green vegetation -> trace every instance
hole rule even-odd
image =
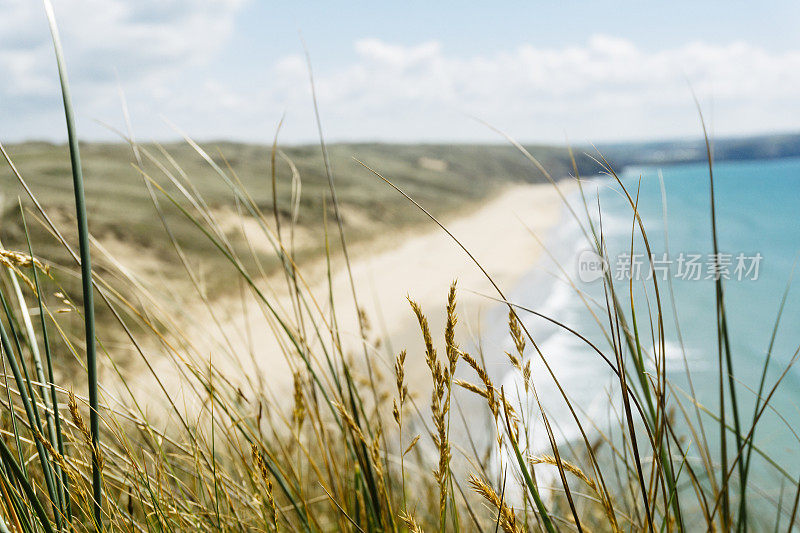
[[[351,240],[368,239],[403,226],[424,222],[423,216],[396,201],[396,194],[352,159],[376,164],[396,178],[398,184],[441,216],[477,203],[507,182],[540,182],[544,179],[513,147],[397,145],[363,144],[329,146],[343,220]],[[173,264],[177,262],[145,187],[130,146],[123,144],[93,144],[82,144],[81,149],[92,234],[102,241],[113,238],[139,250],[151,250],[153,256]],[[163,176],[160,164],[180,182],[195,189],[213,213],[226,220],[237,214],[234,194],[229,187],[190,145],[181,142],[163,145],[141,144],[142,170],[152,176]],[[281,148],[276,163],[279,214],[284,222],[291,217],[292,195],[292,164],[301,182],[298,227],[317,233],[322,229],[323,199],[329,193],[319,146]],[[43,206],[60,219],[70,219],[73,194],[66,176],[71,175],[67,147],[44,143],[29,143],[7,146],[7,151]],[[220,142],[201,145],[216,164],[234,174],[262,212],[272,213],[271,147]],[[211,256],[208,244],[174,207],[164,206],[165,215],[179,243],[188,251]],[[4,228],[10,222],[19,229],[17,195],[29,202],[10,171],[0,173],[4,205]],[[542,147],[533,151],[565,176],[569,170],[566,150]],[[57,244],[43,238],[41,254],[60,263],[63,255]],[[6,239],[14,238],[15,245],[21,243],[21,233],[7,234]],[[273,253],[260,259],[277,267]],[[178,191],[169,181],[164,186],[173,193]],[[245,250],[245,242],[237,242],[237,249]],[[334,216],[329,206],[327,217]],[[319,247],[308,252],[319,253]]]
[[[6,239],[0,251],[0,337],[4,369],[0,449],[0,531],[350,531],[573,531],[791,530],[796,524],[800,483],[752,444],[759,424],[788,369],[773,383],[762,383],[754,412],[714,411],[674,395],[666,370],[662,301],[669,296],[654,278],[645,301],[633,301],[633,286],[619,287],[607,272],[601,318],[607,342],[598,346],[569,330],[605,361],[616,377],[615,427],[606,434],[583,412],[569,411],[581,435],[564,442],[556,420],[515,400],[492,380],[481,357],[457,346],[458,302],[456,283],[449,288],[444,346],[435,346],[425,311],[412,301],[433,386],[429,397],[417,400],[408,395],[405,351],[395,355],[392,377],[379,341],[359,314],[363,350],[356,358],[342,347],[337,302],[317,301],[305,285],[302,264],[290,240],[294,231],[305,228],[328,257],[336,242],[329,230],[337,213],[314,148],[294,148],[274,171],[280,194],[273,205],[269,150],[241,145],[222,147],[231,165],[198,145],[169,146],[177,164],[154,146],[86,146],[81,157],[73,144],[69,157],[63,148],[28,144],[3,153],[17,186],[32,183],[27,208],[7,207],[5,217],[20,219],[14,250]],[[81,162],[86,168],[87,213],[93,233],[120,231],[118,238],[142,239],[137,246],[176,254],[188,285],[205,296],[195,255],[214,257],[218,278],[233,281],[261,305],[263,325],[279,332],[283,354],[294,373],[293,394],[272,390],[267,375],[218,367],[215,356],[193,346],[192,336],[125,267],[125,257],[89,272],[87,246],[74,256],[66,251],[78,239],[58,229],[72,224],[71,199],[82,219]],[[480,198],[505,179],[538,179],[536,154],[489,158],[479,147],[333,147],[336,186],[345,228],[362,237],[426,219],[396,192],[444,215]],[[76,271],[109,317],[97,330],[98,355],[116,370],[119,350],[128,349],[146,361],[162,395],[143,399],[123,371],[116,375],[119,387],[101,381],[93,371],[92,341],[62,325],[64,315],[91,330],[91,298],[67,287]],[[507,301],[498,287],[497,297],[508,306],[508,330],[515,349],[506,355],[510,371],[518,372],[528,397],[538,401],[537,380],[560,380],[548,364],[548,375],[532,376],[526,347],[547,362],[520,319],[525,310]],[[721,404],[734,403],[738,384],[730,364],[724,287],[717,284],[715,309]],[[469,435],[451,433],[462,393],[478,396],[483,409],[470,414],[492,430],[485,450]],[[58,354],[70,354],[86,371],[88,400],[54,377],[67,362]],[[771,472],[783,488],[778,499],[765,500],[750,476],[752,460]],[[293,307],[284,310],[262,284],[275,268],[282,272]],[[629,198],[634,234],[647,244],[647,232],[637,212],[635,191],[627,192],[610,164],[603,168]],[[177,368],[183,395],[173,395],[154,364],[165,360]],[[540,419],[551,445],[548,451],[532,449],[531,428]],[[587,222],[582,227],[599,254],[604,254],[602,229]],[[220,219],[227,206],[235,225],[254,223],[256,232],[226,230]],[[560,176],[568,167],[557,153],[548,164]],[[714,222],[713,175],[709,148],[710,208]],[[259,239],[271,246],[256,254],[246,245]],[[374,173],[349,159],[352,152],[377,169]],[[714,433],[723,449],[710,449],[705,436]],[[44,251],[59,259],[52,266],[41,260]],[[367,221],[348,224],[348,212]],[[587,216],[592,198],[583,197]],[[158,399],[162,413],[149,409]]]
[[[116,294],[108,280],[128,276],[122,268],[93,273],[99,298],[128,336],[125,342],[152,362],[165,358],[181,369],[181,379],[193,402],[162,389],[166,412],[155,416],[147,410],[155,398],[141,399],[122,371],[118,376],[127,398],[100,393],[100,447],[85,421],[84,399],[47,378],[62,362],[50,356],[60,347],[80,361],[85,356],[79,336],[62,329],[57,307],[67,304],[71,316],[85,316],[70,296],[54,298],[48,291],[64,275],[60,268],[49,269],[36,258],[36,241],[26,253],[2,251],[3,354],[15,380],[5,388],[0,510],[4,528],[17,531],[56,530],[68,523],[78,530],[94,529],[91,466],[97,456],[102,478],[102,524],[108,530],[380,531],[543,530],[674,531],[693,527],[748,530],[795,523],[799,483],[752,444],[759,421],[784,378],[766,386],[753,414],[718,412],[681,400],[672,390],[665,369],[661,300],[667,293],[653,281],[648,302],[633,302],[606,274],[606,345],[588,344],[616,375],[621,404],[616,427],[608,434],[596,430],[595,422],[574,409],[572,415],[582,434],[576,439],[563,442],[555,421],[509,397],[491,378],[480,357],[466,352],[454,342],[458,313],[456,284],[449,289],[444,346],[435,346],[424,310],[413,303],[433,384],[429,403],[408,396],[405,351],[396,356],[393,379],[385,376],[382,347],[364,322],[364,362],[345,353],[338,339],[340,323],[305,287],[288,245],[267,224],[276,224],[229,175],[225,176],[244,213],[256,213],[265,236],[269,235],[296,307],[283,311],[258,283],[263,272],[249,268],[223,239],[197,195],[187,189],[174,195],[151,176],[156,196],[198,230],[252,297],[264,306],[263,322],[277,328],[287,340],[282,351],[294,372],[293,400],[272,390],[263,376],[216,366],[208,354],[192,350],[192,337],[131,281],[126,299]],[[509,369],[519,373],[528,394],[536,398],[536,380],[559,380],[558,374],[532,376],[525,346],[536,346],[519,317],[527,311],[509,304],[509,332],[516,350],[508,355]],[[475,447],[481,436],[450,433],[462,394],[477,395],[484,408],[471,414],[494,428],[485,449]],[[750,508],[748,500],[759,499],[760,489],[747,478],[751,460],[770,469],[785,488],[774,509]],[[719,286],[716,313],[720,327],[720,394],[729,401],[735,397],[735,378],[726,366],[726,311]],[[533,450],[530,441],[534,417],[541,418],[550,440],[550,450]],[[602,254],[602,229],[588,225],[583,228]],[[711,432],[728,445],[724,454],[703,444]],[[104,351],[111,333],[111,326],[98,329],[98,344]],[[147,336],[158,340],[158,350],[143,350]],[[29,301],[40,305],[35,327]],[[636,220],[635,199],[630,195],[631,216]],[[653,353],[655,370],[644,362]],[[634,229],[646,242],[644,226]],[[113,361],[114,350],[102,354]]]

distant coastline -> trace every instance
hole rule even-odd
[[[630,166],[647,166],[665,164],[688,163],[705,161],[707,156],[703,137],[635,142],[610,142],[593,145],[577,144],[572,147],[578,172],[584,175],[596,174],[600,167],[594,159],[599,153],[619,172]],[[414,156],[420,161],[432,160],[449,162],[451,167],[467,154],[474,154],[495,159],[508,171],[507,180],[517,181],[521,178],[520,171],[524,169],[530,177],[526,181],[543,181],[543,177],[528,164],[518,165],[524,158],[516,148],[504,142],[488,143],[455,142],[413,143],[374,141],[330,142],[328,149],[335,151],[350,150],[355,154],[375,150],[382,152],[396,150],[406,156]],[[738,161],[800,157],[800,132],[714,137],[711,142],[714,161]],[[524,148],[540,161],[552,176],[571,175],[574,171],[568,148],[564,145],[540,143],[523,143]],[[269,151],[272,147],[267,143],[218,139],[208,139],[199,144],[208,147],[219,147],[224,154],[227,149],[263,149]],[[32,139],[24,142],[12,143],[7,146],[11,151],[41,147],[66,147],[62,142]],[[310,144],[290,144],[283,147],[290,152],[317,152],[319,145]],[[124,143],[103,141],[90,141],[83,144],[99,148],[119,147]],[[177,140],[161,142],[163,146],[180,145],[183,141]],[[422,165],[425,170],[435,170]]]

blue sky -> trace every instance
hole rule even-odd
[[[718,136],[800,130],[800,3],[794,2],[442,2],[267,2],[255,0],[54,0],[64,42],[83,139],[112,139],[115,135],[97,122],[124,127],[118,88],[125,93],[137,138],[170,139],[178,135],[165,118],[198,139],[271,140],[281,115],[287,114],[281,137],[285,142],[312,142],[316,136],[300,32],[311,54],[326,137],[333,141],[359,140],[448,142],[501,141],[496,135],[471,117],[478,117],[527,142],[599,142],[696,136],[699,131],[689,86],[697,92]],[[7,142],[31,138],[64,139],[55,72],[42,6],[34,0],[0,0],[0,140]]]
[[[643,49],[652,50],[698,40],[713,42],[747,41],[775,51],[796,47],[800,42],[797,31],[800,20],[800,3],[787,1],[756,2],[728,1],[692,1],[652,2],[646,1],[490,2],[436,2],[411,0],[400,2],[253,2],[244,7],[239,18],[243,35],[240,43],[265,44],[274,52],[293,53],[297,43],[292,42],[298,28],[302,29],[308,42],[319,47],[315,54],[332,61],[351,51],[353,40],[366,37],[378,37],[391,42],[408,44],[436,40],[465,54],[483,53],[504,50],[521,43],[549,46],[569,45],[581,41],[582,36],[601,33],[631,40]]]

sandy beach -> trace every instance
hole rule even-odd
[[[424,347],[419,327],[407,299],[411,298],[420,304],[428,319],[437,346],[442,350],[447,291],[453,280],[458,281],[458,343],[469,347],[481,333],[483,315],[497,303],[482,295],[498,296],[489,280],[450,237],[431,221],[430,226],[385,237],[380,242],[352,248],[351,265],[358,300],[370,326],[370,356],[374,365],[390,376],[396,352],[407,349],[406,378],[412,392],[428,391],[431,379],[424,361]],[[507,187],[467,215],[447,221],[446,226],[470,251],[504,291],[510,291],[534,265],[543,250],[531,232],[542,238],[560,220],[564,206],[555,188],[549,184],[521,184]],[[285,355],[286,336],[273,324],[266,326],[264,306],[249,297],[244,304],[239,296],[232,296],[230,301],[214,307],[225,310],[218,314],[218,323],[194,320],[194,324],[209,325],[191,334],[198,353],[212,353],[213,363],[225,376],[264,380],[279,398],[291,387],[293,368],[298,368],[299,360],[289,361]],[[343,349],[357,362],[364,357],[350,282],[343,261],[340,257],[333,266],[332,290]],[[329,313],[329,288],[324,263],[300,268],[319,306],[325,314]],[[280,274],[270,281],[269,293],[273,294],[278,307],[291,316],[292,304],[286,290],[284,277]],[[158,374],[163,377],[176,371],[173,363],[165,360],[156,363]],[[574,183],[563,181],[557,186],[566,195],[573,189]],[[211,337],[215,349],[200,340]],[[182,380],[166,380],[177,384]]]
[[[481,335],[485,313],[498,303],[484,296],[498,297],[497,293],[485,276],[451,237],[432,223],[429,233],[410,237],[396,247],[373,256],[360,258],[353,265],[353,275],[361,284],[357,287],[361,305],[369,316],[376,318],[392,351],[408,350],[407,374],[412,389],[428,390],[430,378],[424,359],[424,346],[418,323],[407,301],[408,296],[420,304],[429,322],[437,348],[443,352],[447,293],[451,283],[457,279],[458,342],[463,346],[470,346]],[[511,186],[469,215],[446,224],[447,228],[471,253],[507,295],[534,265],[543,250],[531,232],[541,239],[561,220],[563,203],[554,187],[549,184]],[[335,286],[344,298],[347,285],[344,274],[336,277]],[[558,186],[564,195],[571,190],[572,183],[562,181]]]

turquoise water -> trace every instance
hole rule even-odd
[[[800,159],[719,163],[714,166],[719,250],[730,255],[731,263],[723,277],[731,343],[742,421],[747,428],[753,416],[754,399],[779,307],[800,247]],[[669,277],[674,293],[677,322],[673,316],[669,284],[658,271],[665,324],[667,369],[676,389],[674,395],[690,410],[690,396],[713,410],[717,408],[718,379],[714,281],[707,278],[712,248],[708,170],[706,164],[684,164],[627,170],[622,179],[633,196],[640,182],[639,209],[653,250],[661,260],[668,240]],[[581,281],[578,262],[582,252],[591,248],[576,222],[565,214],[565,220],[546,241],[556,260],[543,259],[512,294],[511,299],[562,322],[586,335],[613,360],[613,353],[600,328],[610,329],[603,314],[604,294],[602,281]],[[581,416],[611,428],[619,414],[619,397],[608,367],[598,355],[573,335],[530,314],[524,320],[568,395],[580,406]],[[794,431],[800,430],[800,363],[788,370],[759,425],[755,442],[796,479],[800,472],[800,445]],[[616,184],[609,179],[600,177],[585,187],[594,221],[602,224],[614,276],[620,254],[631,251],[632,209]],[[768,392],[792,360],[800,344],[800,287],[791,287],[778,330],[766,382]],[[575,436],[575,428],[544,366],[533,356],[533,372],[540,398],[566,440]],[[653,289],[641,289],[645,281],[636,281],[634,298],[642,337],[650,340],[649,306],[655,308]],[[490,320],[486,335],[511,351],[504,314],[499,310]],[[685,261],[699,254],[700,280],[680,278],[678,261],[682,253]],[[506,362],[498,358],[494,374],[503,376],[506,389],[520,390],[519,376],[508,372]],[[704,417],[712,447],[717,441],[717,423]],[[547,448],[546,435],[534,428],[533,445]],[[739,255],[746,269],[758,264],[758,272],[735,271]],[[694,395],[685,376],[684,361],[691,371]],[[626,296],[628,280],[617,281],[616,286]],[[666,205],[666,223],[659,171],[663,176]],[[583,208],[576,195],[571,201],[574,208],[582,212]],[[767,477],[777,475],[766,467],[758,472]],[[640,239],[636,240],[635,251],[645,253]],[[571,277],[580,293],[564,280]],[[646,273],[646,257],[640,256]],[[599,315],[599,325],[590,310]],[[645,343],[652,354],[652,342]],[[599,199],[601,217],[596,213]]]

